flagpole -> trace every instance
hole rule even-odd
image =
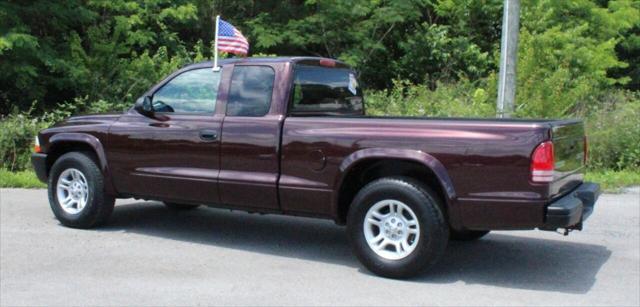
[[[214,52],[214,61],[212,70],[214,71],[218,71],[221,69],[218,65],[218,41],[219,27],[219,23],[220,17],[221,16],[217,15],[215,21],[215,33]]]

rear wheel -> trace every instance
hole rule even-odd
[[[451,229],[450,232],[450,237],[452,240],[461,241],[473,241],[481,238],[489,233],[491,231],[484,231],[462,230],[455,230]]]
[[[164,205],[168,208],[172,210],[192,210],[198,207],[199,207],[199,205],[187,204],[176,203],[170,202],[164,202]]]
[[[351,243],[355,254],[365,267],[377,275],[393,278],[406,278],[419,274],[435,264],[443,254],[448,241],[448,226],[441,211],[436,194],[428,188],[409,178],[384,178],[372,182],[364,187],[356,196],[349,211],[347,222],[347,226]]]
[[[48,193],[51,209],[58,220],[65,226],[77,228],[91,228],[106,222],[111,214],[115,202],[114,198],[104,193],[104,178],[96,163],[90,158],[88,153],[70,152],[59,157],[52,166],[50,173],[48,185]]]

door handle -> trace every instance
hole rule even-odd
[[[165,123],[157,123],[153,122],[155,123],[150,123],[149,126],[153,127],[166,128],[170,126],[169,124]]]
[[[217,131],[213,130],[201,130],[199,134],[199,135],[202,140],[209,141],[213,141],[217,140],[218,134],[217,136]]]

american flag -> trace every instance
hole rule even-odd
[[[247,55],[249,48],[249,44],[247,40],[240,31],[236,29],[233,25],[219,18],[218,31],[218,50],[225,52],[242,55]]]

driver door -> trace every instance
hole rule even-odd
[[[170,201],[177,201],[197,203],[219,203],[218,180],[220,164],[219,154],[221,126],[224,114],[216,114],[218,90],[222,71],[213,72],[210,67],[185,70],[174,75],[164,82],[151,96],[154,113],[147,117],[133,110],[122,116],[120,120],[111,127],[107,155],[115,187],[118,192],[127,195]]]

